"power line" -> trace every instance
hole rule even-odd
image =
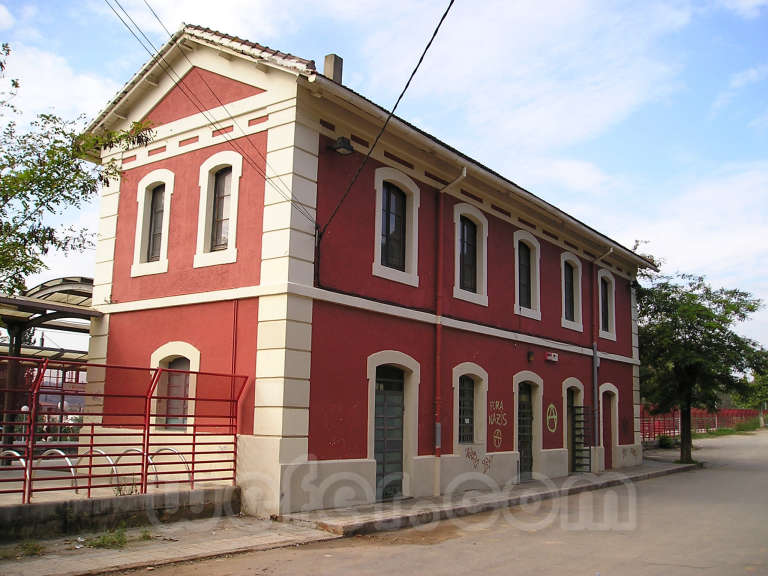
[[[168,64],[157,49],[123,7],[118,0],[114,0],[115,3],[141,34],[152,49],[148,48],[122,16],[118,13],[108,0],[104,1],[137,41],[152,58],[159,56],[158,63],[174,84],[203,116],[214,129],[218,128],[216,119],[209,116],[202,103],[192,91],[180,83],[181,79],[170,64]],[[248,153],[236,141],[232,140],[224,133],[224,140],[237,149],[251,167],[268,182],[277,193],[287,201],[316,228],[317,225],[315,221],[302,205],[294,203],[284,192],[280,190]],[[229,115],[230,119],[236,124],[233,118]]]
[[[359,176],[384,132],[387,126],[410,84],[423,61],[439,30],[454,3],[454,0],[450,0],[448,5],[432,34],[417,63],[399,96],[372,144],[342,196],[329,216],[328,220],[319,232],[319,236],[321,237],[333,220],[338,211],[345,200],[350,193],[354,184]]]
[[[227,115],[233,122],[244,136],[247,135],[243,128],[237,123],[224,102],[219,97],[204,77],[200,75],[200,78],[208,90],[214,97]],[[162,20],[147,0],[143,0],[145,5],[171,39],[173,35],[165,25]],[[256,153],[264,160],[266,167],[274,172],[267,159],[253,143],[250,139],[246,139]],[[292,192],[282,180],[278,180],[279,184],[283,185],[284,189],[289,196]],[[307,213],[303,214],[317,227],[317,225],[313,218]],[[193,66],[191,60],[182,50],[182,54],[189,64]],[[296,209],[304,211],[304,207],[297,203]],[[284,197],[285,199],[291,201],[290,198]]]

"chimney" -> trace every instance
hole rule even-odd
[[[339,84],[342,84],[342,79],[343,59],[339,56],[335,54],[329,54],[325,56],[323,74],[330,79]]]

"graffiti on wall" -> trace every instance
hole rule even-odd
[[[507,427],[509,423],[509,419],[505,410],[503,400],[491,400],[489,403],[489,422],[488,420],[489,427],[494,427],[492,435],[493,446],[498,449],[502,446],[504,433],[502,429]]]
[[[486,455],[481,459],[477,452],[473,449],[475,448],[467,447],[465,451],[465,456],[470,462],[474,470],[478,470],[482,466],[482,473],[487,473],[490,468],[492,463],[493,457],[492,455]]]

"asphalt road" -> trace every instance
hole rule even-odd
[[[242,555],[155,569],[152,576],[198,576],[254,574],[400,574],[404,576],[427,574],[468,574],[615,575],[768,574],[768,429],[755,434],[696,441],[695,459],[706,462],[704,469],[550,501],[535,506],[488,513],[407,530]]]

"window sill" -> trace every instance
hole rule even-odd
[[[519,315],[540,321],[541,319],[541,311],[534,309],[520,307],[519,305],[515,304],[514,309],[515,314]]]
[[[581,322],[577,322],[568,320],[564,318],[561,318],[561,326],[567,329],[579,332],[583,332],[583,326]]]
[[[378,262],[374,262],[372,266],[372,275],[383,278],[388,280],[404,284],[415,287],[419,287],[419,278],[418,274],[405,272],[379,264]]]
[[[599,332],[599,337],[605,339],[613,341],[616,341],[616,336],[615,332],[608,332],[602,330],[602,328]]]
[[[487,294],[480,294],[468,291],[454,286],[453,291],[453,297],[459,299],[473,303],[478,305],[488,307],[488,298]]]
[[[161,260],[149,262],[141,262],[132,264],[130,273],[131,277],[135,277],[166,273],[168,270],[168,259],[161,259]]]
[[[218,265],[232,263],[236,262],[237,258],[237,251],[233,247],[232,249],[222,250],[212,252],[198,253],[195,254],[193,262],[193,267],[195,268]]]

